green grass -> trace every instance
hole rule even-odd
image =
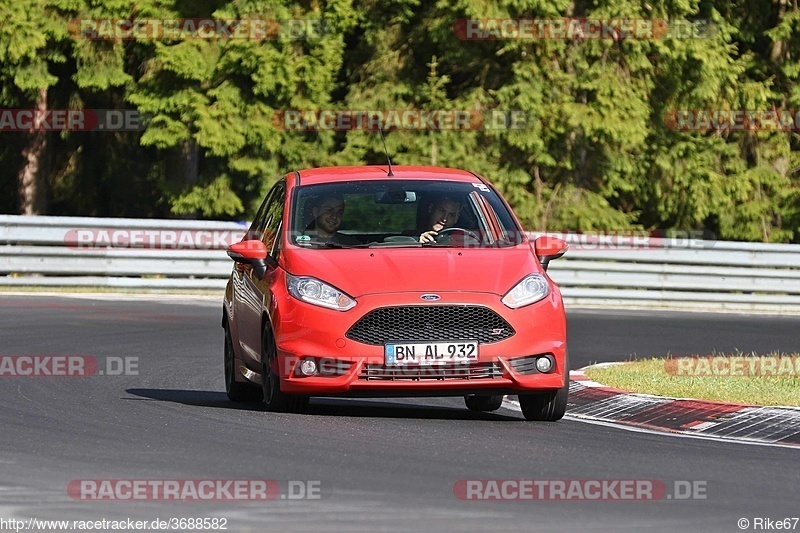
[[[588,378],[610,387],[636,393],[640,393],[677,398],[688,398],[753,405],[774,406],[800,406],[800,358],[799,354],[784,354],[772,353],[768,357],[794,357],[794,372],[783,371],[783,375],[742,375],[733,376],[675,375],[678,359],[645,359],[620,365],[590,369],[585,372]],[[721,354],[710,357],[724,357],[723,365],[729,365],[732,357],[743,358],[745,374],[750,362],[761,364],[765,359],[755,361],[751,358],[764,357],[753,354],[747,355],[738,354],[728,355]]]

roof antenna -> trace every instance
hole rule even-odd
[[[386,148],[385,138],[381,127],[379,123],[377,126],[379,130],[383,143],[384,148],[387,158],[389,171],[388,174],[389,177],[394,177],[393,171],[392,170],[392,166],[387,147]]]

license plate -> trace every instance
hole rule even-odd
[[[398,366],[417,365],[425,365],[474,362],[478,361],[478,342],[461,342],[418,343],[398,344],[385,344],[385,364]]]

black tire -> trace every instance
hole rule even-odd
[[[262,337],[262,397],[266,410],[273,412],[290,413],[307,413],[310,398],[306,396],[290,395],[280,390],[280,376],[272,369],[278,365],[275,360],[277,356],[277,349],[271,332],[268,326],[264,329]]]
[[[543,393],[520,395],[518,397],[522,412],[526,420],[531,421],[556,421],[562,419],[566,411],[569,392],[569,358],[567,355],[566,360],[566,378],[564,386],[556,391],[551,391]]]
[[[225,329],[224,354],[224,374],[226,394],[231,401],[238,402],[259,402],[262,398],[262,390],[256,386],[241,382],[235,381],[235,360],[231,336],[229,327],[226,322]]]
[[[479,412],[488,412],[497,410],[501,407],[504,397],[503,395],[482,396],[478,395],[472,395],[470,396],[465,396],[465,403],[467,408],[472,411]]]

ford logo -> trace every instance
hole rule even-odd
[[[423,294],[422,296],[421,294],[421,299],[427,301],[436,301],[440,299],[440,296],[437,294]]]

